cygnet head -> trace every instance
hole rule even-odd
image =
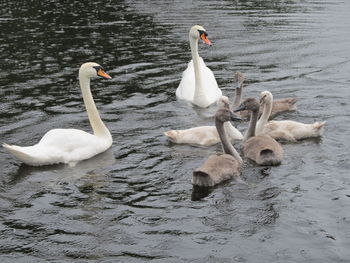
[[[190,30],[189,34],[190,38],[192,38],[196,40],[200,39],[206,44],[211,46],[212,44],[210,40],[208,38],[208,34],[205,29],[202,26],[198,25],[194,25]]]
[[[234,112],[237,112],[245,110],[254,111],[259,111],[259,102],[254,98],[247,98],[240,104]]]
[[[230,104],[229,100],[227,96],[221,96],[217,102],[217,105],[219,109],[221,108],[225,108],[230,109]]]
[[[230,109],[224,108],[220,108],[222,109],[218,109],[215,115],[215,120],[219,122],[224,123],[228,121],[241,121],[242,119],[238,116],[233,113]]]
[[[245,78],[244,74],[240,72],[235,72],[234,75],[234,80],[240,84],[244,82]]]
[[[273,99],[273,94],[272,96],[271,92],[267,91],[263,91],[262,93],[261,91],[260,98],[260,105],[265,105],[267,103],[271,103]]]
[[[89,62],[82,64],[79,70],[79,76],[82,77],[92,78],[96,78],[100,76],[106,79],[111,79],[112,77],[105,72],[102,66],[94,62]]]

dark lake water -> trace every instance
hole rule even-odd
[[[349,138],[350,122],[349,106],[350,92],[350,1],[341,0],[327,1],[179,1],[96,1],[0,1],[0,142],[22,145],[34,145],[49,129],[74,127],[90,131],[78,84],[78,67],[86,61],[99,62],[114,79],[107,81],[92,81],[92,90],[98,108],[113,137],[113,145],[110,150],[90,160],[79,163],[74,167],[63,165],[34,168],[22,164],[0,148],[0,262],[269,262],[350,262],[350,142]],[[188,31],[193,24],[204,25],[214,46],[210,48],[200,44],[200,54],[213,71],[224,94],[233,98],[233,73],[240,70],[246,74],[246,96],[258,96],[261,91],[270,90],[276,98],[298,96],[298,111],[282,115],[276,119],[288,119],[309,123],[319,120],[328,121],[322,139],[283,145],[286,154],[281,166],[269,168],[259,167],[247,162],[241,177],[248,185],[230,181],[206,192],[191,187],[191,174],[210,154],[221,151],[220,146],[202,148],[171,144],[162,133],[171,128],[186,128],[210,123],[215,106],[201,111],[175,99],[175,91],[190,58]],[[242,132],[248,124],[242,123],[237,126]]]

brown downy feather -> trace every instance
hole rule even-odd
[[[267,135],[258,135],[260,136],[255,136],[248,139],[244,144],[243,150],[244,156],[250,159],[255,161],[259,165],[278,165],[282,162],[284,152],[282,146],[274,139]]]
[[[297,101],[297,99],[295,98],[286,98],[282,99],[278,99],[273,101],[272,111],[270,116],[269,119],[271,119],[273,118],[280,113],[290,111],[295,111],[297,108],[295,104]],[[261,116],[261,113],[260,114]]]
[[[283,99],[278,99],[273,101],[273,104],[271,114],[269,118],[270,119],[272,119],[278,115],[278,114],[289,111],[293,111],[297,110],[297,108],[295,104],[297,102],[297,98],[285,98]],[[250,120],[250,115],[249,111],[245,110],[240,112],[239,115],[242,119],[249,120]],[[262,109],[260,109],[259,112],[259,118],[262,114]]]
[[[192,177],[192,181],[193,185],[208,187],[213,186],[231,178],[235,177],[239,177],[242,163],[242,160],[239,154],[230,142],[225,131],[224,127],[224,123],[231,120],[231,121],[238,120],[237,116],[234,115],[231,110],[225,108],[221,108],[216,112],[215,117],[215,125],[220,138],[224,154],[218,155],[212,155],[198,168],[193,172]]]
[[[278,165],[282,162],[284,152],[282,146],[274,139],[270,136],[266,135],[261,135],[255,136],[255,131],[258,118],[259,110],[260,106],[258,101],[254,98],[246,98],[239,106],[235,111],[236,112],[244,110],[248,110],[250,112],[251,116],[248,128],[245,135],[245,141],[243,147],[243,153],[245,157],[254,161],[259,165]]]
[[[194,171],[192,179],[192,184],[196,185],[209,187],[217,184],[221,182],[229,179],[233,177],[232,175],[234,174],[234,177],[239,177],[241,165],[234,157],[228,154],[221,155],[213,155],[208,158],[207,161]],[[217,169],[218,166],[221,169]]]

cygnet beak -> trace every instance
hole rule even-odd
[[[242,119],[238,116],[235,114],[231,112],[230,115],[231,122],[232,121],[241,121]]]
[[[241,111],[246,110],[246,107],[244,103],[240,104],[234,111],[235,112],[237,112]]]

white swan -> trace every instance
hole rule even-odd
[[[288,141],[294,141],[306,138],[318,137],[322,135],[324,126],[327,122],[316,122],[312,124],[306,124],[294,121],[288,120],[276,121],[272,121],[268,122],[268,119],[271,113],[272,108],[273,98],[271,92],[267,91],[263,91],[260,96],[260,103],[263,107],[263,112],[257,124],[255,131],[257,135],[263,134],[267,134],[276,139],[282,139]]]
[[[194,145],[209,146],[214,145],[220,142],[220,138],[216,126],[201,126],[183,130],[170,130],[165,132],[164,135],[168,137],[169,140],[175,143],[182,144],[189,144]],[[242,140],[243,136],[239,130],[238,130],[228,121],[223,124],[225,131],[229,141],[232,142],[235,140]],[[224,108],[229,109],[230,107],[228,98],[226,96],[222,96],[218,101],[218,108]]]
[[[95,105],[90,89],[90,79],[101,76],[107,79],[112,79],[109,75],[105,73],[102,67],[96,63],[91,62],[81,65],[79,72],[79,80],[83,98],[90,123],[93,130],[93,135],[84,131],[76,129],[54,129],[47,132],[38,143],[32,146],[24,147],[13,145],[3,144],[3,146],[13,155],[26,164],[34,166],[47,165],[61,163],[65,163],[74,164],[79,161],[88,159],[108,149],[112,144],[112,137],[109,131],[101,119],[98,111]]]
[[[189,63],[187,69],[183,72],[181,81],[176,91],[176,96],[180,99],[186,100],[198,106],[203,108],[207,107],[218,100],[222,96],[222,92],[219,88],[213,73],[205,64],[203,60],[198,53],[198,40],[202,39],[205,44],[212,45],[210,41],[207,37],[207,33],[203,27],[198,25],[194,25],[191,29],[189,33],[189,37],[192,56],[192,59]]]

